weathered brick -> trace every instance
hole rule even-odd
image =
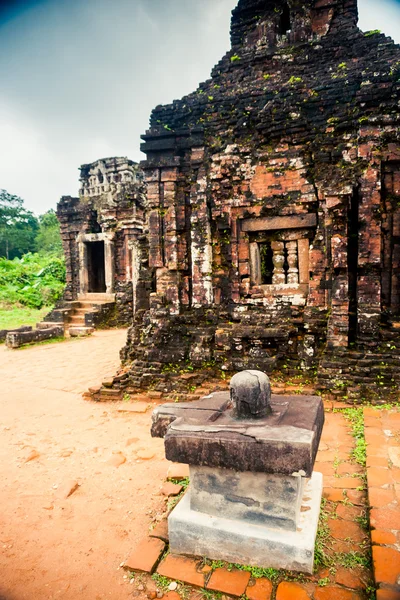
[[[207,584],[207,589],[238,597],[244,594],[247,588],[250,578],[250,573],[242,571],[234,571],[236,570],[229,571],[224,568],[217,568],[212,574],[210,579]]]
[[[189,558],[168,554],[158,567],[157,573],[170,579],[182,581],[185,583],[199,587],[204,587],[205,580],[204,579],[204,573],[202,573],[198,567],[200,561]]]
[[[298,600],[309,600],[311,597],[304,588],[304,587],[299,584],[290,582],[283,582],[278,585],[276,596],[276,600],[291,600],[295,598]]]
[[[255,580],[254,585],[249,585],[246,590],[246,595],[249,600],[270,600],[272,596],[273,586],[272,582],[268,579],[264,577]]]
[[[142,571],[152,573],[158,564],[165,549],[165,544],[162,540],[154,538],[146,538],[141,541],[130,556],[124,563],[124,568],[134,571]]]
[[[375,579],[377,583],[396,585],[400,585],[400,552],[391,548],[379,546],[373,546],[372,551]]]

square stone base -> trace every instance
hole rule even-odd
[[[168,518],[170,549],[173,554],[180,554],[206,557],[212,559],[267,568],[284,569],[308,573],[313,572],[315,542],[319,519],[323,482],[322,474],[314,472],[305,485],[297,531],[291,531],[252,524],[244,521],[218,517],[195,511],[190,508],[190,489]]]

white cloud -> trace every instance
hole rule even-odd
[[[212,68],[229,47],[229,18],[237,0],[114,0],[43,0],[29,10],[22,12],[0,26],[0,186],[24,198],[28,207],[40,213],[54,206],[61,195],[76,195],[78,188],[78,166],[104,156],[123,155],[141,161],[140,136],[147,129],[151,110],[156,105],[169,102],[195,89],[198,83],[207,79]],[[389,0],[359,0],[362,29],[380,29],[398,37],[396,25],[399,21],[400,3]]]

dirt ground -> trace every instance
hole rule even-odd
[[[118,413],[118,405],[86,403],[81,396],[82,392],[114,373],[119,362],[118,354],[125,341],[126,331],[99,332],[87,339],[33,347],[14,351],[0,347],[0,600],[90,600],[131,598],[133,588],[118,565],[127,558],[137,542],[147,534],[151,519],[161,514],[164,503],[159,491],[167,470],[162,439],[151,440],[149,433],[151,410],[144,414]],[[63,497],[72,483],[80,483],[79,488],[68,498]],[[144,461],[141,451],[155,456]],[[126,462],[118,467],[114,463],[121,462],[126,457]]]

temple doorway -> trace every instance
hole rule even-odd
[[[86,242],[87,250],[87,264],[88,286],[88,293],[106,293],[105,259],[105,245],[104,241]]]

